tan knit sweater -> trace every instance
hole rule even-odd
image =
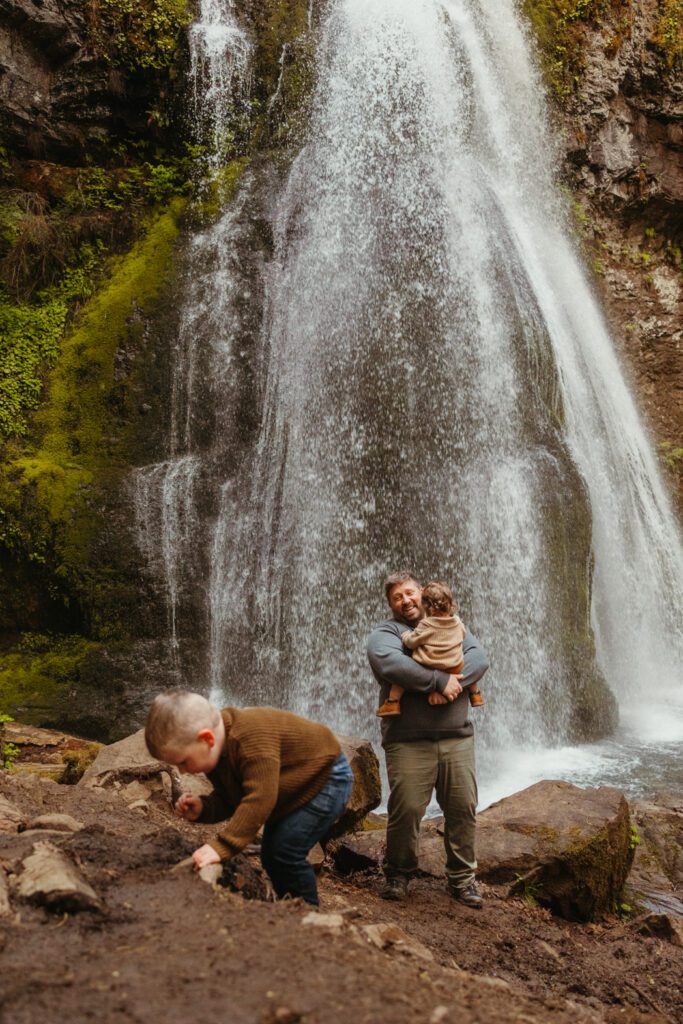
[[[226,709],[222,711],[226,735],[221,757],[209,777],[214,786],[214,793],[202,798],[203,808],[198,821],[211,823],[229,819],[210,844],[223,859],[228,859],[252,842],[261,826],[267,822],[280,820],[312,799],[322,788],[327,780],[332,766],[341,751],[339,743],[330,729],[288,712],[270,708]]]
[[[465,635],[465,628],[459,617],[450,615],[446,617],[428,616],[420,620],[415,630],[402,633],[401,640],[404,645],[414,651],[413,658],[421,664],[433,668],[445,670],[455,668],[463,663],[463,642]]]

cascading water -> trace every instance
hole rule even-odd
[[[271,702],[323,720],[344,732],[369,733],[375,696],[363,650],[370,625],[384,614],[380,580],[387,570],[408,565],[421,575],[454,580],[461,607],[494,662],[479,734],[488,776],[499,775],[508,750],[537,752],[566,742],[576,704],[601,691],[600,671],[625,707],[651,683],[670,702],[680,681],[683,559],[679,534],[652,453],[599,311],[571,244],[553,184],[553,159],[540,86],[511,0],[493,5],[470,0],[334,0],[321,27],[317,84],[309,135],[272,207],[275,254],[261,275],[265,285],[256,373],[260,427],[233,460],[235,384],[229,368],[244,300],[236,249],[245,242],[240,205],[251,201],[254,180],[246,180],[236,204],[205,237],[215,247],[185,309],[190,336],[208,341],[212,395],[212,439],[203,456],[186,432],[177,454],[201,461],[213,529],[204,546],[208,576],[208,685],[232,702]],[[198,513],[186,491],[176,493],[175,518],[189,523]],[[180,541],[176,548],[178,580],[197,571]],[[195,376],[189,358],[175,370],[183,388]],[[202,304],[214,310],[211,323],[196,316]],[[180,592],[166,567],[168,594]]]
[[[231,304],[232,269],[235,259],[232,234],[238,208],[211,228],[192,236],[187,255],[187,294],[183,303],[179,329],[173,346],[170,405],[169,454],[165,461],[137,469],[133,476],[133,498],[140,547],[152,571],[165,579],[171,652],[178,665],[178,608],[188,580],[202,570],[195,537],[200,524],[196,508],[196,486],[203,467],[199,454],[203,449],[204,417],[201,411],[207,356],[199,341],[208,333],[211,337],[210,370],[214,384],[220,386],[229,372],[231,321],[221,315]],[[237,25],[231,0],[202,0],[198,20],[191,26],[190,37],[193,130],[200,154],[198,172],[205,187],[214,186],[220,196],[223,185],[220,174],[235,115],[235,104],[242,101],[248,87],[250,45],[244,32]]]

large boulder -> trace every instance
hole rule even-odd
[[[337,736],[354,772],[354,784],[350,799],[345,810],[330,833],[331,837],[339,836],[351,831],[381,802],[381,780],[379,762],[371,743],[367,740],[356,737]]]
[[[124,797],[129,789],[131,800],[140,797],[138,780],[144,779],[151,790],[160,790],[164,788],[169,796],[171,795],[171,776],[162,763],[153,758],[146,746],[143,728],[135,733],[115,743],[102,747],[92,764],[88,767],[78,784],[90,788],[97,788],[115,785],[124,788]],[[190,792],[200,796],[211,791],[212,787],[205,775],[178,774],[174,769],[173,787],[179,784],[182,791]],[[161,775],[166,775],[165,785]],[[172,795],[177,799],[177,791]]]
[[[491,806],[479,816],[477,833],[478,873],[482,879],[500,883],[511,882],[513,891],[523,893],[569,920],[588,921],[613,911],[618,902],[634,856],[635,842],[627,801],[620,791],[610,787],[583,789],[562,781],[542,781]]]

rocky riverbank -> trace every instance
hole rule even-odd
[[[615,790],[584,791],[549,781],[506,800],[481,815],[481,857],[486,903],[481,913],[454,903],[446,894],[439,864],[439,821],[426,823],[423,839],[424,863],[405,903],[386,903],[379,898],[384,819],[371,814],[360,831],[338,839],[318,854],[322,907],[317,914],[297,901],[271,902],[255,850],[210,885],[180,863],[201,841],[203,830],[173,817],[162,777],[124,778],[120,749],[113,760],[108,749],[80,785],[62,785],[34,770],[0,772],[0,1023],[25,1024],[65,1017],[73,1021],[186,1020],[188,1014],[247,1024],[328,1024],[353,1018],[367,1022],[569,1022],[659,1024],[681,1020],[680,972],[683,923],[680,917],[683,808],[674,800],[628,806]],[[596,836],[621,830],[634,837],[629,855],[636,858],[625,892],[598,920],[582,923],[565,919],[541,905],[547,878],[528,869],[553,860],[547,854],[563,827],[578,845],[577,805]],[[556,860],[554,878],[579,893],[583,880],[563,875]],[[545,833],[538,824],[542,806],[548,811]],[[349,867],[349,850],[363,855]]]

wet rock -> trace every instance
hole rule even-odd
[[[83,829],[85,826],[70,815],[62,813],[47,813],[38,816],[30,820],[27,825],[27,830],[52,830],[58,832],[74,833]]]
[[[354,784],[352,793],[346,809],[331,831],[330,836],[337,837],[353,830],[381,801],[381,782],[379,762],[371,743],[367,740],[356,737],[337,736],[343,751],[346,755],[354,773]]]
[[[630,923],[632,928],[642,934],[650,935],[667,941],[676,946],[683,946],[683,918],[667,913],[651,913],[635,919]]]
[[[22,898],[45,906],[49,909],[72,912],[101,910],[101,905],[97,895],[76,866],[64,853],[48,842],[39,842],[34,845],[32,854],[25,858],[22,865],[22,871],[17,882],[17,893]]]
[[[561,916],[573,920],[588,921],[612,911],[621,894],[633,857],[632,833],[628,805],[622,793],[610,787],[583,789],[561,781],[543,781],[493,805],[479,816],[477,835],[478,876],[492,882],[513,882],[511,891],[525,893]]]
[[[0,794],[0,832],[18,832],[24,820],[20,810],[8,800]]]

